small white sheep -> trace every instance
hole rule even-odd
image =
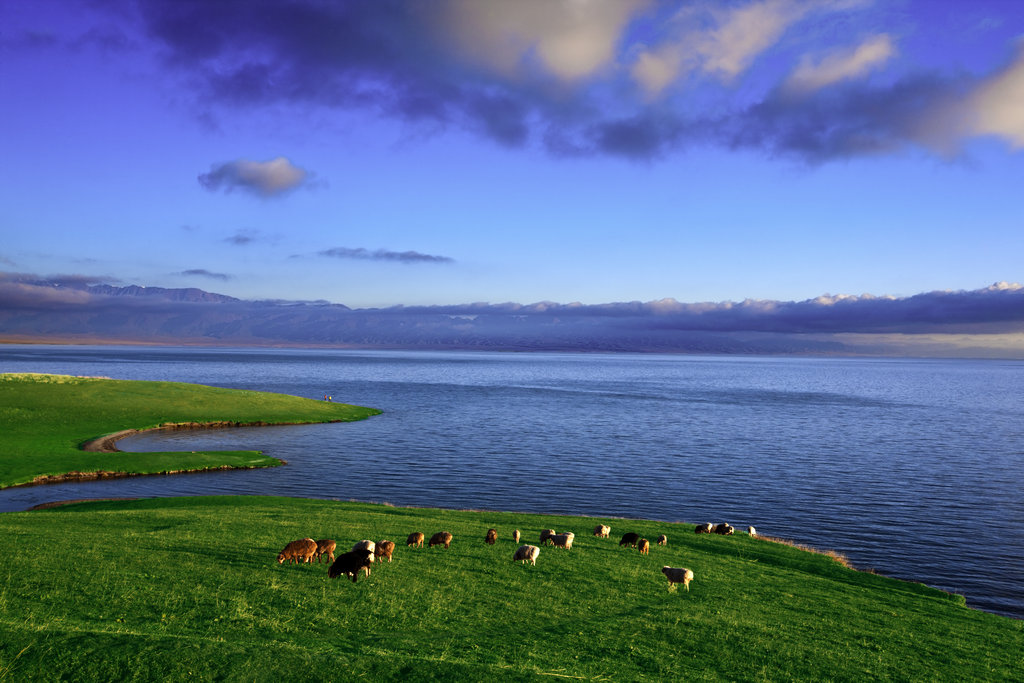
[[[371,570],[369,564],[372,564],[375,560],[376,543],[371,540],[365,539],[354,545],[351,552],[361,551],[364,550],[370,552],[369,561],[363,568],[366,576],[369,576]]]
[[[667,578],[669,585],[669,590],[672,590],[675,584],[682,583],[688,592],[688,584],[693,580],[694,576],[693,572],[687,568],[675,568],[668,566],[663,566],[661,571]]]
[[[748,526],[747,530],[749,535],[753,537],[757,537],[757,532],[754,526]]]
[[[514,542],[518,543],[520,541],[521,535],[520,530],[516,528],[513,532],[513,538]]]
[[[523,544],[517,549],[514,554],[513,560],[524,563],[528,561],[535,566],[537,557],[539,556],[539,547],[532,545],[527,545]]]
[[[355,544],[352,548],[352,551],[360,550],[362,549],[369,550],[372,554],[376,548],[376,544],[371,540],[365,539]]]
[[[610,526],[606,525],[598,525],[594,528],[593,535],[597,537],[603,537],[607,538],[610,534]]]
[[[559,547],[567,549],[571,549],[575,534],[572,532],[564,532],[566,533],[556,534],[550,537],[550,539],[555,547]]]

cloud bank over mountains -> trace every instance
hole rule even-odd
[[[962,355],[1024,357],[1024,286],[1004,282],[974,291],[936,291],[908,297],[826,296],[799,302],[751,300],[740,302],[682,303],[673,299],[593,305],[542,302],[525,305],[516,303],[358,309],[326,302],[246,301],[193,288],[172,289],[102,284],[74,277],[46,278],[22,274],[1,274],[0,279],[0,338],[34,340],[93,340],[227,344],[280,344],[380,348],[694,352],[707,353],[788,353]]]

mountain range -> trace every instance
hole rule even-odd
[[[548,350],[614,352],[734,353],[965,356],[1024,358],[1024,286],[1002,283],[972,291],[938,291],[908,297],[824,296],[799,302],[753,301],[685,304],[672,299],[592,305],[543,302],[525,305],[512,303],[355,309],[326,301],[246,300],[193,288],[120,286],[79,277],[46,278],[17,274],[0,274],[0,340],[15,342],[87,342],[430,349]]]

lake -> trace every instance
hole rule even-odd
[[[1024,361],[1001,361],[531,353],[364,351],[5,345],[0,348],[0,372],[38,372],[188,382],[276,392],[376,407],[385,413],[359,423],[145,434],[119,442],[123,450],[258,449],[290,463],[282,468],[60,484],[0,490],[0,510],[22,510],[40,503],[74,498],[227,494],[262,494],[373,501],[407,505],[593,515],[612,518],[613,534],[628,530],[616,517],[754,525],[762,533],[841,552],[854,566],[964,594],[971,606],[1024,619],[1024,384]]]

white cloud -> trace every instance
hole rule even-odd
[[[973,115],[973,124],[971,132],[976,135],[993,135],[1004,139],[1014,148],[1024,148],[1024,44],[1019,49],[1017,57],[1008,67],[982,83],[975,91],[970,99],[970,105]]]
[[[675,35],[654,48],[640,51],[630,73],[649,96],[656,96],[686,73],[697,70],[710,74],[726,82],[731,81],[747,69],[760,54],[777,44],[786,30],[817,6],[787,0],[763,0],[729,10],[711,9],[713,28],[702,28],[705,18],[700,11],[686,7],[674,17]]]
[[[638,57],[632,69],[632,76],[650,96],[658,94],[678,78],[683,59],[682,51],[678,46],[670,45],[655,51],[644,51]]]
[[[798,4],[790,0],[766,0],[737,9],[725,14],[716,29],[705,34],[697,49],[703,58],[703,70],[718,75],[724,80],[730,80],[749,67],[755,58],[767,49],[777,43],[786,29],[804,16],[811,6]]]
[[[968,89],[952,91],[941,101],[922,113],[913,132],[916,140],[941,153],[951,157],[960,153],[965,139],[981,136],[993,136],[1006,142],[1014,149],[1024,148],[1024,44],[1021,44],[1015,60],[1002,69],[969,85]]]
[[[614,61],[616,48],[625,28],[634,15],[649,4],[648,0],[570,0],[563,2],[544,0],[448,0],[447,28],[461,51],[475,61],[507,77],[517,77],[531,61],[561,80],[572,81],[587,77]]]
[[[865,41],[854,49],[830,54],[817,63],[813,63],[810,57],[805,55],[800,64],[787,81],[786,87],[793,90],[805,92],[817,90],[841,81],[859,77],[889,61],[897,52],[888,34],[881,34]]]
[[[305,170],[294,165],[286,157],[279,157],[268,161],[259,162],[243,159],[212,166],[210,172],[198,176],[198,180],[203,187],[211,191],[224,190],[229,193],[236,188],[255,193],[265,197],[276,196],[298,187],[306,181],[308,174]]]

